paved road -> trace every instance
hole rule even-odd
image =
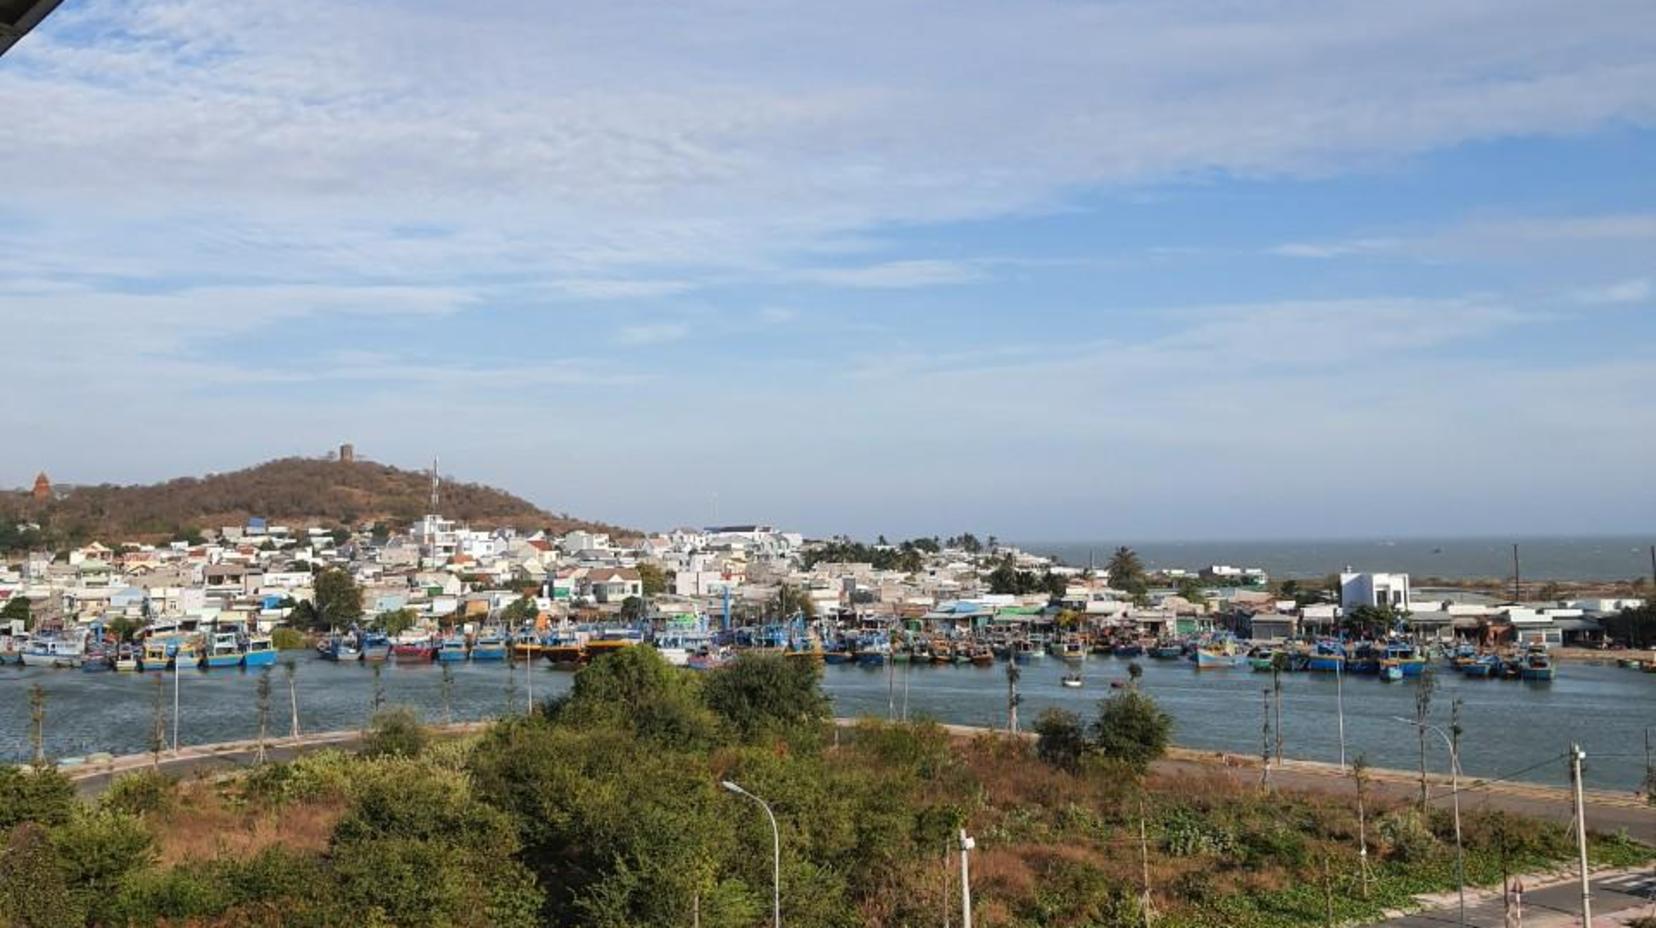
[[[1656,913],[1656,873],[1647,870],[1642,872],[1615,872],[1594,878],[1590,884],[1594,914],[1594,928],[1623,925],[1636,916]],[[1580,894],[1578,882],[1567,881],[1529,890],[1522,895],[1521,911],[1523,928],[1560,928],[1580,925]],[[1499,893],[1481,893],[1468,896],[1467,925],[1476,928],[1505,928],[1507,909]],[[1416,914],[1396,918],[1380,923],[1395,928],[1443,928],[1460,925],[1458,903],[1451,902]]]

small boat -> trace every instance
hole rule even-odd
[[[100,647],[85,651],[80,668],[83,672],[92,673],[109,671],[113,669],[113,659],[109,652],[104,650]]]
[[[505,639],[498,631],[486,629],[479,632],[472,643],[471,656],[472,661],[501,661],[507,658],[507,645]]]
[[[140,671],[163,671],[169,668],[173,658],[173,642],[165,638],[151,638],[145,640],[139,667]]]
[[[1136,641],[1117,643],[1112,649],[1112,653],[1119,658],[1135,658],[1145,655],[1145,649],[1143,645]]]
[[[1237,656],[1224,648],[1210,645],[1201,647],[1191,656],[1198,669],[1219,669],[1236,667],[1237,661]]]
[[[1474,678],[1487,678],[1500,675],[1501,661],[1498,656],[1492,654],[1483,655],[1468,663],[1462,664],[1459,669],[1464,676]]]
[[[464,637],[460,635],[450,635],[443,639],[435,655],[435,660],[440,663],[446,663],[465,662],[468,657],[468,650],[467,643]]]
[[[248,668],[273,666],[277,661],[278,651],[274,645],[272,637],[267,635],[254,635],[247,640],[243,658],[243,666]]]
[[[1033,660],[1042,656],[1042,652],[1028,639],[1018,639],[1013,642],[1011,652],[1013,661],[1020,664],[1026,664]]]
[[[1164,642],[1156,644],[1149,652],[1151,657],[1155,659],[1168,660],[1180,658],[1184,652],[1183,646],[1174,642]]]
[[[335,634],[328,637],[317,643],[317,649],[322,659],[337,662],[358,662],[361,658],[361,651],[357,645],[355,636],[346,636]]]
[[[1317,644],[1307,660],[1307,670],[1314,672],[1338,672],[1344,670],[1346,655],[1343,645],[1336,642],[1322,641]]]
[[[1069,673],[1064,676],[1061,681],[1061,685],[1068,688],[1079,688],[1083,686],[1083,677],[1078,673]]]
[[[32,638],[28,648],[21,653],[21,663],[28,666],[67,667],[79,667],[85,658],[84,640],[50,636]]]
[[[1528,681],[1550,681],[1555,678],[1556,670],[1552,660],[1545,646],[1535,645],[1530,647],[1519,663],[1519,672],[1521,679]]]
[[[871,639],[862,643],[855,653],[855,661],[859,666],[868,667],[880,667],[886,663],[891,646],[887,642],[876,639]]]
[[[132,644],[123,643],[117,649],[114,664],[115,670],[123,672],[138,672],[142,667],[141,650]]]
[[[1379,669],[1379,676],[1384,681],[1393,682],[1402,680],[1405,676],[1404,664],[1396,658],[1386,658],[1381,661]]]
[[[405,632],[395,640],[392,646],[392,655],[399,664],[405,663],[412,664],[432,662],[435,658],[439,646],[431,635],[420,632]]]
[[[583,638],[579,633],[571,629],[565,629],[551,633],[546,640],[543,651],[552,665],[557,668],[570,669],[577,667],[585,661],[586,655]]]
[[[1387,645],[1381,667],[1381,674],[1385,675],[1385,661],[1395,661],[1404,677],[1416,677],[1422,674],[1427,664],[1426,658],[1420,655],[1418,651],[1413,645],[1403,642],[1393,642]]]
[[[239,635],[234,632],[220,632],[212,635],[205,652],[199,659],[199,666],[206,668],[225,668],[242,666],[243,656]]]
[[[360,633],[357,639],[362,661],[371,662],[382,662],[387,660],[390,656],[392,645],[389,637],[380,632],[374,631]]]
[[[642,633],[633,628],[601,628],[586,640],[586,656],[589,661],[642,643]],[[474,660],[477,657],[474,649]]]
[[[970,662],[976,666],[992,666],[995,662],[995,656],[992,649],[988,645],[978,644],[971,649]]]
[[[1087,650],[1083,642],[1077,636],[1066,636],[1058,646],[1058,656],[1065,661],[1074,663],[1083,661],[1087,654]]]

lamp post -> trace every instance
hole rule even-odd
[[[726,780],[720,784],[723,788],[732,793],[747,797],[757,803],[767,815],[773,834],[773,928],[781,928],[780,891],[780,834],[776,819],[769,804],[732,781]]]
[[[1462,928],[1466,926],[1466,908],[1464,866],[1459,799],[1458,776],[1458,749],[1454,739],[1439,726],[1401,717],[1393,717],[1393,720],[1435,733],[1444,740],[1449,752],[1451,765],[1451,785],[1457,858],[1457,879],[1459,894],[1459,924]]]

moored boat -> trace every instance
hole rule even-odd
[[[279,653],[274,644],[270,635],[254,635],[247,640],[245,650],[243,654],[243,666],[250,668],[271,666],[275,664]]]
[[[1550,681],[1555,678],[1556,670],[1550,655],[1544,646],[1536,645],[1529,648],[1519,663],[1519,674],[1521,679],[1531,681]]]
[[[471,651],[471,660],[476,661],[501,661],[507,658],[507,646],[505,638],[496,630],[490,629],[484,629],[479,632],[473,641]]]
[[[422,632],[405,632],[395,640],[392,646],[392,654],[398,663],[424,663],[434,661],[439,645],[430,634]]]
[[[114,661],[114,667],[117,671],[126,672],[136,672],[142,668],[141,652],[139,648],[129,643],[123,643],[117,649]]]
[[[440,663],[450,663],[463,662],[468,659],[468,646],[464,636],[455,634],[444,637],[436,653],[435,660]]]
[[[381,632],[373,631],[359,633],[358,644],[362,660],[368,662],[383,662],[389,658],[392,646],[390,638]]]
[[[1388,658],[1382,660],[1379,667],[1379,676],[1384,681],[1401,681],[1405,675],[1404,665],[1398,658]]]
[[[243,661],[243,654],[238,633],[232,632],[219,632],[212,635],[204,652],[199,659],[199,666],[206,668],[219,668],[240,667]]]

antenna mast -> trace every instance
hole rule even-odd
[[[439,511],[439,489],[440,483],[438,465],[438,458],[434,456],[430,474],[431,481],[430,488],[429,512],[436,515]]]

